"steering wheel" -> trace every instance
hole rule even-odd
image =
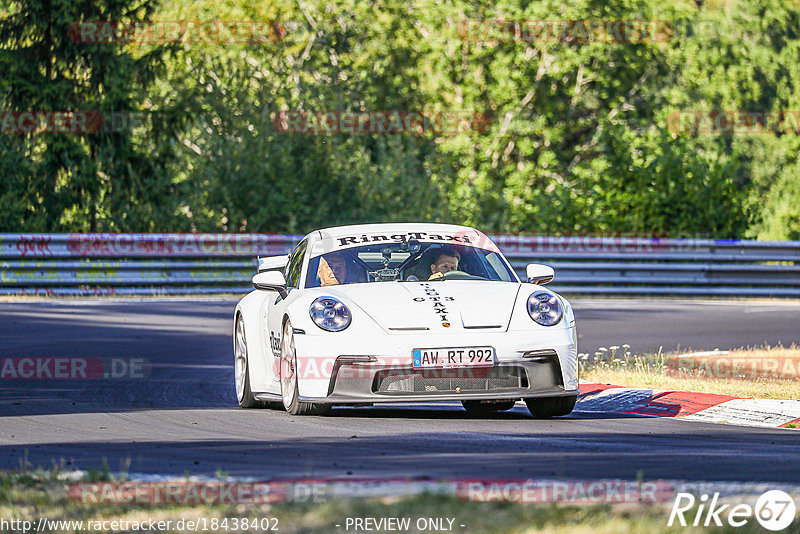
[[[428,281],[447,280],[456,280],[477,279],[481,279],[481,278],[470,274],[464,271],[455,270],[444,274],[440,277],[434,278]]]

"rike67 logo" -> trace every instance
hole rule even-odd
[[[795,518],[796,506],[792,496],[781,490],[770,490],[761,495],[753,507],[748,504],[738,504],[731,507],[731,504],[719,504],[719,493],[714,493],[710,500],[708,494],[703,494],[697,500],[693,494],[681,492],[677,494],[668,522],[668,526],[672,526],[676,519],[681,526],[701,526],[705,527],[714,526],[722,527],[724,522],[733,527],[740,527],[745,525],[755,517],[756,521],[765,529],[772,531],[782,531],[791,525]]]

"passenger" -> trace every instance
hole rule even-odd
[[[327,254],[320,258],[318,273],[321,286],[325,286],[338,285],[346,282],[347,272],[347,260],[339,253],[336,252]]]

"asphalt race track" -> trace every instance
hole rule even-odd
[[[234,401],[230,321],[234,303],[233,299],[167,300],[80,300],[0,302],[0,358],[74,356],[147,360],[151,366],[145,379],[44,380],[0,379],[0,468],[18,468],[24,459],[37,466],[99,467],[105,457],[112,471],[173,475],[226,473],[263,479],[296,477],[391,476],[514,478],[543,477],[592,478],[657,478],[718,481],[767,481],[796,483],[800,478],[797,432],[699,423],[671,419],[573,413],[569,418],[535,421],[521,404],[508,413],[492,419],[470,419],[457,404],[335,409],[329,417],[295,417],[279,411],[238,409]],[[634,351],[729,348],[766,343],[800,343],[800,301],[598,300],[574,300],[582,353],[604,346],[630,344]]]

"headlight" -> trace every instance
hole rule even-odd
[[[345,329],[351,324],[351,313],[344,303],[337,299],[332,297],[320,297],[313,301],[309,310],[310,316],[315,324],[324,330],[334,332],[340,331]]]
[[[539,291],[530,296],[527,303],[527,309],[530,316],[537,323],[544,326],[552,326],[558,323],[563,316],[561,303],[556,296],[544,291]]]

